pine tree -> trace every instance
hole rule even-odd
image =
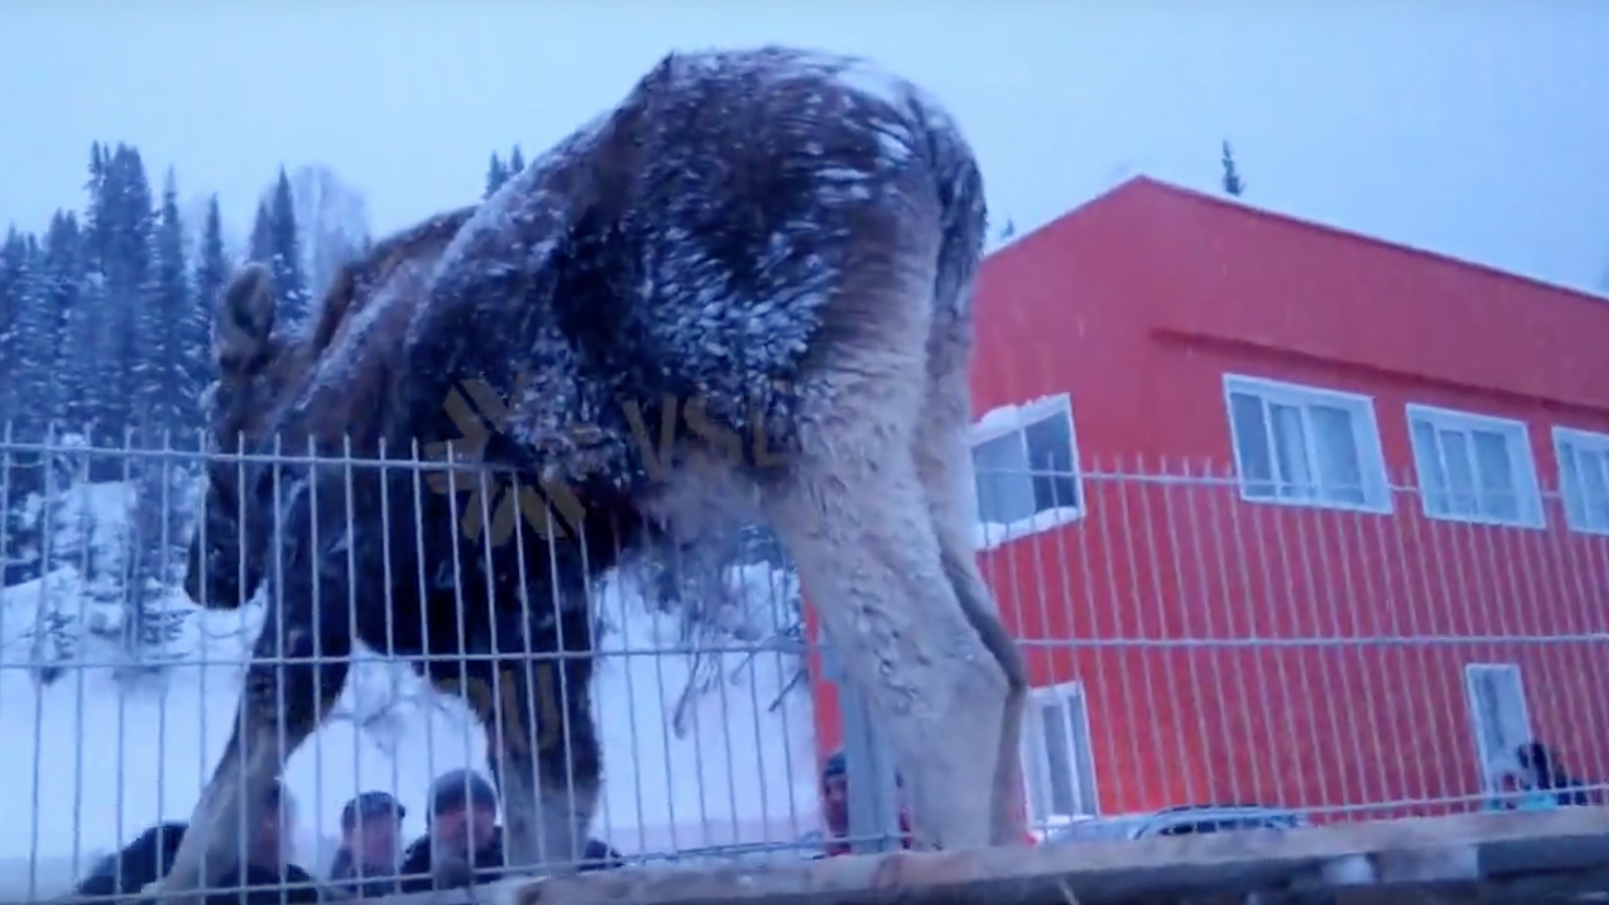
[[[161,328],[152,314],[152,243],[155,221],[152,192],[142,159],[135,148],[120,143],[112,154],[103,188],[103,208],[110,213],[105,249],[108,324],[111,329],[110,353],[106,359],[106,384],[117,396],[109,401],[109,417],[103,427],[110,442],[120,442],[129,430],[150,426],[159,364],[147,354]]]
[[[526,165],[520,146],[517,143],[513,148],[508,160],[506,172],[508,178],[512,178],[522,172]]]
[[[59,210],[53,218],[45,240],[42,257],[44,303],[53,315],[54,331],[49,352],[52,376],[46,408],[52,419],[76,429],[75,419],[82,415],[74,409],[74,402],[87,388],[84,364],[88,360],[84,352],[74,346],[75,338],[85,332],[82,322],[85,316],[80,301],[85,278],[83,238],[75,214]]]
[[[269,247],[270,255],[266,260],[272,274],[274,289],[283,322],[288,325],[297,325],[303,321],[310,306],[307,284],[303,270],[293,191],[285,170],[281,168],[271,195],[271,201],[268,210]]]
[[[68,337],[71,357],[67,362],[67,384],[75,390],[67,404],[67,419],[74,428],[86,433],[108,419],[110,387],[103,383],[106,372],[105,361],[111,349],[106,267],[110,212],[104,210],[108,167],[104,147],[97,141],[91,148],[88,178],[84,186],[88,201],[80,228],[78,271],[81,277],[77,291],[77,304],[69,320]]]
[[[221,216],[217,196],[213,195],[209,200],[201,236],[194,280],[198,318],[193,341],[197,347],[188,360],[188,380],[192,386],[203,388],[216,377],[210,352],[212,322],[232,270],[222,231]]]
[[[252,229],[248,240],[247,259],[252,262],[266,264],[270,262],[273,256],[273,225],[268,200],[265,199],[259,202],[254,216]]]
[[[1225,140],[1222,144],[1222,187],[1226,194],[1235,197],[1240,197],[1244,193],[1245,185],[1238,172],[1229,142]]]
[[[485,191],[483,197],[489,199],[506,181],[509,175],[507,170],[496,152],[492,152],[486,178]]]
[[[7,385],[7,401],[13,409],[8,416],[15,426],[14,436],[34,443],[42,439],[51,417],[51,405],[54,385],[55,313],[49,306],[42,250],[35,236],[25,236],[18,251],[7,251],[7,270],[12,271],[11,294],[14,314],[10,330],[12,369]]]
[[[0,437],[8,430],[13,441],[39,443],[49,416],[40,406],[50,382],[49,360],[42,358],[40,344],[48,333],[50,314],[42,294],[41,251],[35,237],[11,228],[0,248],[0,375],[5,391],[0,394]],[[6,465],[5,499],[0,499],[0,530],[10,534],[14,548],[0,567],[20,581],[36,576],[41,563],[37,552],[38,528],[37,514],[19,503],[41,490],[40,453],[30,448],[0,450]]]
[[[9,227],[0,248],[0,385],[8,389],[0,397],[0,429],[27,410],[30,401],[26,397],[27,388],[22,386],[23,370],[19,346],[19,325],[24,319],[23,310],[28,302],[26,296],[30,279],[29,270],[28,237],[13,226]]]
[[[148,382],[150,390],[151,425],[154,429],[174,434],[196,426],[194,401],[199,391],[187,378],[186,360],[194,354],[196,307],[185,256],[185,240],[178,205],[176,176],[170,167],[166,174],[153,243],[151,282],[148,296],[150,317],[154,328],[145,352],[146,360],[155,371]]]

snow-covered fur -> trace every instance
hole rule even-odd
[[[440,576],[492,612],[491,646],[533,588],[548,591],[558,614],[585,611],[587,579],[643,538],[645,515],[696,533],[715,500],[748,502],[783,539],[835,645],[890,736],[921,842],[950,849],[1014,841],[1023,667],[977,569],[966,496],[973,283],[987,220],[980,175],[969,147],[939,105],[908,82],[855,59],[776,47],[669,55],[621,103],[537,159],[474,212],[441,255],[420,303],[377,291],[347,329],[356,336],[399,304],[413,308],[401,347],[336,341],[294,394],[293,410],[327,424],[321,405],[352,413],[351,429],[397,450],[461,439],[447,400],[483,390],[507,404],[490,436],[457,450],[486,469],[505,469],[540,488],[573,530],[548,531],[546,556],[517,563],[519,546],[487,550],[460,531],[449,494],[413,494],[414,473],[322,465],[304,470],[281,514],[276,568],[267,569],[285,629],[258,642],[261,657],[322,655],[320,667],[256,666],[242,704],[246,718],[225,756],[196,809],[207,840],[180,851],[167,891],[192,892],[201,882],[201,849],[227,850],[241,786],[260,792],[289,755],[271,745],[281,719],[292,750],[311,733],[338,693],[351,643],[347,613],[322,621],[314,601],[356,601],[357,621],[384,622],[390,598],[439,550],[464,566]],[[540,744],[535,772],[514,733],[502,733],[491,753],[504,804],[506,850],[515,867],[572,860],[586,837],[598,777],[552,771]],[[226,307],[220,361],[250,361],[272,318]],[[391,385],[379,409],[335,402],[375,368]],[[593,542],[603,525],[626,529],[613,546]],[[513,697],[545,707],[546,698],[526,682]],[[418,506],[420,519],[383,516],[401,511],[387,499]],[[285,672],[283,698],[268,682]]]

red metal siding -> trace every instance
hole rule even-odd
[[[1231,485],[1116,482],[1086,479],[1089,514],[1081,524],[1012,543],[985,556],[989,578],[1028,647],[1036,686],[1082,679],[1090,698],[1102,809],[1112,812],[1227,799],[1338,806],[1472,795],[1479,785],[1461,668],[1467,662],[1517,662],[1523,669],[1534,727],[1573,764],[1609,763],[1601,727],[1609,717],[1609,649],[1601,643],[1483,639],[1592,635],[1606,624],[1609,541],[1567,533],[1558,506],[1548,505],[1549,531],[1477,527],[1423,518],[1414,495],[1397,493],[1392,517],[1244,503]],[[974,382],[977,412],[1058,392],[1071,393],[1085,471],[1229,473],[1232,451],[1221,378],[1229,372],[1371,394],[1393,483],[1412,483],[1405,405],[1410,401],[1526,420],[1543,484],[1556,484],[1550,425],[1609,429],[1609,355],[1609,305],[1502,275],[1255,212],[1142,181],[1127,185],[989,260],[980,291],[980,347]]]

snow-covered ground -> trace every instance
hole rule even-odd
[[[106,637],[123,615],[87,582],[69,559],[41,579],[0,590],[0,891],[0,896],[58,892],[95,858],[159,819],[185,819],[229,733],[245,654],[255,634],[258,609],[194,615],[166,652],[172,664],[149,676],[133,671]],[[686,648],[678,615],[653,612],[627,581],[611,579],[601,586],[597,600],[605,626],[593,695],[605,751],[605,800],[593,831],[629,855],[737,843],[790,841],[817,827],[812,708],[804,685],[783,693],[799,666],[796,656],[769,651],[753,655],[737,641],[717,642],[701,655],[651,652]],[[298,859],[311,868],[328,864],[343,803],[360,790],[386,789],[405,803],[409,835],[424,832],[425,793],[432,776],[461,765],[485,769],[482,734],[460,702],[434,695],[402,666],[371,656],[360,660],[338,710],[349,716],[326,725],[288,764],[286,780],[298,804]],[[123,485],[96,484],[70,490],[67,501],[92,513],[93,545],[117,543],[130,497]],[[734,569],[733,581],[762,633],[780,616],[774,601],[790,577],[767,565]],[[45,653],[33,628],[48,615],[77,623],[82,639],[53,682],[44,685],[32,665]],[[684,734],[673,730],[671,717],[695,668],[715,677],[683,716]],[[84,534],[56,531],[57,549],[72,548]],[[188,605],[172,588],[152,591],[176,597],[173,606]]]

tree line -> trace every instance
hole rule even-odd
[[[130,433],[193,438],[201,425],[196,399],[212,377],[209,352],[212,310],[236,262],[227,246],[217,195],[212,195],[191,223],[181,210],[177,176],[170,167],[156,190],[136,146],[97,142],[91,146],[83,207],[57,209],[41,234],[8,226],[0,251],[0,423],[9,424],[13,440],[37,441],[52,424],[116,445]],[[354,236],[352,222],[312,235],[297,222],[311,210],[299,201],[284,168],[259,203],[244,258],[268,264],[289,321],[305,316],[318,282],[369,241],[365,226]],[[318,167],[299,170],[301,194],[341,195],[312,200],[313,219],[343,203],[350,207],[355,195]]]
[[[164,438],[180,451],[197,448],[204,426],[198,398],[215,376],[210,348],[213,312],[235,268],[244,260],[267,264],[279,300],[280,330],[298,331],[339,268],[372,244],[364,198],[320,164],[279,171],[259,197],[246,242],[234,248],[216,193],[198,205],[182,203],[177,175],[167,168],[157,189],[137,146],[99,141],[91,145],[82,205],[57,209],[41,233],[9,225],[0,244],[0,588],[44,577],[68,566],[84,582],[80,600],[61,610],[42,597],[33,636],[35,662],[45,682],[54,677],[52,664],[69,662],[85,638],[104,634],[138,662],[149,663],[152,648],[174,640],[186,614],[168,606],[183,556],[198,463],[98,454],[94,449],[152,448]],[[517,146],[506,160],[493,153],[484,191],[488,196],[525,165]],[[122,481],[129,491],[120,505],[103,506],[87,486]],[[47,455],[39,445],[53,435],[55,450]]]

